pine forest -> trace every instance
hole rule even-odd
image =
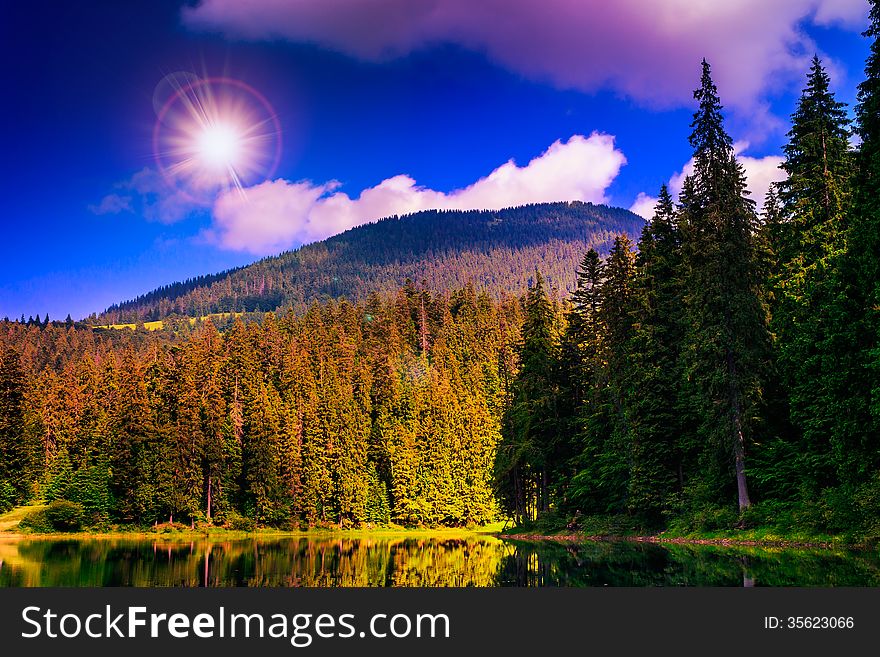
[[[530,243],[498,253],[461,244],[435,252],[410,245],[407,223],[394,218],[226,276],[188,282],[113,308],[90,321],[5,320],[0,329],[0,510],[40,498],[91,527],[211,524],[235,529],[331,527],[465,527],[503,520],[518,527],[644,532],[666,529],[701,532],[749,527],[880,538],[880,6],[874,3],[868,37],[873,39],[853,118],[835,97],[827,68],[815,57],[787,132],[783,166],[786,176],[756,208],[725,125],[722,96],[704,59],[689,134],[694,166],[677,199],[663,185],[652,219],[641,228],[625,210],[557,203]],[[492,213],[430,213],[409,221],[432,221],[454,235],[469,221],[483,232],[536,220],[540,207]],[[384,243],[415,256],[360,262]],[[326,271],[319,263],[338,250],[349,250]],[[160,330],[145,331],[141,322],[166,319]],[[125,320],[139,325],[134,331],[108,327]]]

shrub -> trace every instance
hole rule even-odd
[[[249,517],[243,516],[234,511],[230,510],[225,515],[225,524],[226,528],[235,531],[253,532],[256,527],[255,521]]]
[[[746,528],[765,527],[770,527],[783,530],[788,530],[797,525],[792,516],[793,511],[791,503],[775,500],[765,500],[753,504],[741,514],[741,525]]]
[[[53,529],[49,523],[44,510],[33,511],[24,516],[18,526],[23,529],[28,529],[35,532],[44,533],[48,533],[53,531]]]
[[[81,504],[67,500],[56,500],[48,505],[44,512],[49,523],[54,530],[62,532],[75,531],[81,528],[84,514],[83,506]]]
[[[704,504],[684,512],[670,521],[669,528],[673,533],[702,533],[733,529],[737,527],[739,523],[738,515],[732,507],[721,507],[710,504]]]
[[[82,526],[84,512],[82,505],[68,500],[55,500],[44,509],[32,512],[25,516],[20,523],[20,527],[43,533],[54,532],[69,532],[79,530]]]

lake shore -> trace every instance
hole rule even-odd
[[[424,539],[447,538],[452,539],[479,536],[491,537],[501,540],[529,542],[581,543],[594,542],[623,542],[680,545],[798,549],[852,549],[861,550],[876,549],[874,545],[858,542],[849,542],[842,539],[826,540],[801,540],[781,538],[751,538],[647,535],[594,535],[575,533],[561,534],[503,533],[494,528],[400,528],[346,529],[320,529],[290,530],[261,529],[251,532],[214,528],[208,530],[152,531],[138,529],[103,531],[57,532],[52,533],[0,531],[0,541],[39,540],[77,540],[148,539],[172,541],[192,541],[201,540],[216,541],[295,538],[312,539]]]
[[[853,549],[875,549],[876,543],[844,536],[788,534],[767,528],[758,528],[709,533],[693,533],[682,535],[665,532],[653,534],[594,527],[592,531],[571,531],[540,527],[528,528],[509,527],[502,521],[483,526],[467,527],[425,527],[383,526],[352,528],[320,527],[286,530],[271,528],[259,528],[249,531],[204,524],[192,526],[176,523],[163,523],[149,528],[119,526],[104,530],[90,529],[66,532],[42,532],[23,530],[16,525],[27,511],[42,508],[38,506],[23,506],[0,516],[0,540],[81,539],[154,539],[174,541],[213,540],[219,541],[252,539],[301,538],[379,539],[384,538],[461,538],[478,535],[495,537],[499,539],[516,541],[573,543],[580,542],[613,542],[620,541],[642,543],[736,547],[826,549],[838,548]]]
[[[92,530],[68,532],[30,532],[10,530],[0,531],[0,540],[81,539],[143,539],[194,540],[198,539],[219,540],[290,538],[419,538],[491,536],[499,537],[500,522],[489,526],[468,528],[425,528],[385,527],[344,529],[340,528],[314,528],[295,530],[284,530],[268,528],[260,528],[253,531],[241,531],[219,527],[167,530],[161,526],[156,529],[133,528],[129,529],[117,528],[105,531],[96,531]]]
[[[546,541],[564,543],[591,542],[616,542],[620,541],[642,543],[681,545],[699,545],[725,547],[790,548],[797,549],[830,549],[839,548],[861,550],[872,550],[877,548],[876,544],[860,540],[850,540],[841,536],[809,538],[774,536],[755,537],[751,532],[741,536],[693,535],[681,536],[660,534],[648,535],[566,533],[550,534],[523,532],[521,533],[498,533],[499,538],[517,541]]]

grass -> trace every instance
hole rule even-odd
[[[854,547],[867,546],[871,543],[854,537],[793,530],[781,530],[777,527],[761,527],[707,531],[652,531],[624,522],[619,518],[598,516],[581,518],[576,528],[568,528],[552,521],[539,521],[520,526],[511,526],[501,521],[482,526],[464,528],[387,526],[383,527],[344,529],[331,527],[296,530],[282,530],[270,528],[259,528],[251,532],[234,530],[199,524],[193,529],[179,525],[160,525],[154,528],[117,527],[104,531],[87,530],[62,534],[46,534],[18,531],[19,522],[28,514],[45,509],[45,503],[17,507],[0,516],[0,531],[10,535],[34,538],[65,536],[83,538],[118,538],[159,537],[171,540],[199,537],[223,539],[264,538],[292,536],[364,538],[399,537],[424,538],[442,536],[453,538],[477,534],[572,540],[587,540],[591,538],[618,539],[632,539],[696,543],[700,542],[754,544],[766,546],[791,546]]]
[[[788,544],[803,545],[860,545],[865,542],[858,537],[844,535],[820,533],[803,530],[783,530],[777,527],[768,526],[743,529],[681,532],[683,531],[666,530],[657,536],[661,539],[681,539],[699,541],[722,541],[752,542],[770,545],[784,545]]]
[[[133,330],[136,328],[136,324],[132,323],[126,324],[114,324],[98,326],[94,328],[119,330],[124,329],[129,329]],[[161,320],[156,321],[144,322],[144,328],[151,331],[162,330],[164,327],[164,322]]]
[[[47,504],[35,504],[16,507],[6,513],[0,515],[0,532],[9,532],[15,530],[18,526],[20,522],[24,517],[33,512],[40,511],[46,508]]]
[[[785,528],[769,525],[761,525],[753,527],[708,530],[654,529],[642,527],[624,516],[587,516],[579,519],[576,527],[567,527],[556,518],[552,517],[518,526],[508,527],[502,532],[502,536],[567,540],[610,539],[623,539],[664,542],[735,544],[768,546],[839,547],[870,548],[877,543],[875,538],[857,535],[824,533],[803,529]]]
[[[188,318],[189,324],[194,325],[197,320],[204,321],[208,319],[225,319],[231,316],[238,317],[243,315],[243,312],[214,313],[197,318],[193,317]],[[95,326],[96,329],[105,329],[120,330],[125,329],[136,330],[136,323],[122,323],[120,324],[112,324]],[[163,330],[165,321],[159,320],[154,321],[144,322],[144,328],[149,331],[156,331]]]
[[[259,528],[251,532],[235,530],[199,524],[193,529],[180,525],[160,525],[155,528],[117,527],[105,531],[87,530],[63,533],[40,533],[23,530],[19,531],[19,523],[28,514],[45,509],[47,504],[31,504],[17,507],[0,516],[0,531],[16,537],[26,536],[30,538],[55,538],[59,536],[83,538],[116,538],[159,537],[168,539],[202,537],[224,539],[296,536],[334,536],[350,538],[409,537],[433,537],[440,536],[453,537],[480,534],[498,534],[505,524],[501,521],[482,526],[470,527],[440,527],[436,528],[424,527],[411,528],[393,525],[385,527],[346,529],[331,528],[313,528],[302,530],[282,530],[270,528]]]

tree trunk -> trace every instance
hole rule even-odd
[[[736,385],[737,378],[735,365],[732,352],[728,350],[727,359],[730,393],[732,429],[732,440],[738,496],[739,511],[741,512],[751,505],[748,492],[745,470],[744,437],[742,426],[742,413],[739,392]]]
[[[546,467],[542,469],[542,504],[541,509],[543,513],[547,513],[549,509],[548,476]]]
[[[212,483],[210,475],[208,479],[207,494],[207,520],[210,524],[212,517]]]

